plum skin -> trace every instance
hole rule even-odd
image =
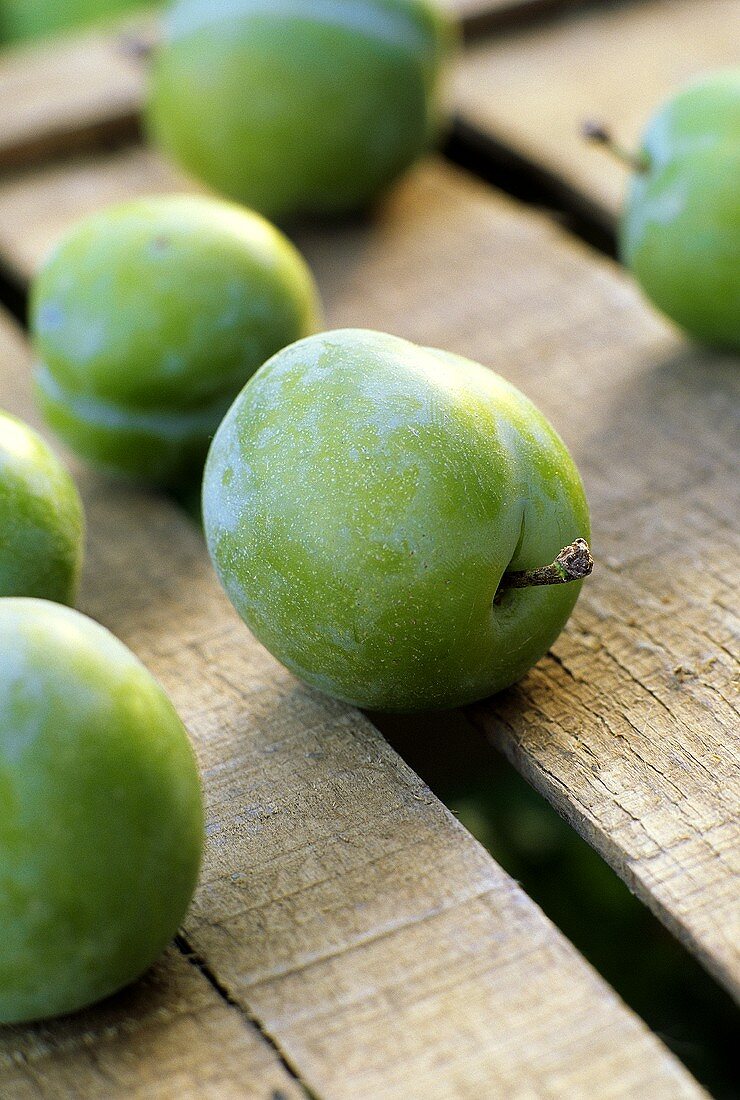
[[[657,112],[645,133],[641,153],[647,167],[633,176],[620,229],[620,254],[654,305],[695,338],[708,344],[740,351],[740,67],[711,74],[684,89]]]
[[[48,423],[74,452],[98,468],[136,480],[177,487],[201,472],[210,439],[229,405],[251,374],[277,349],[316,330],[322,309],[312,275],[299,253],[281,233],[258,215],[215,199],[182,195],[140,199],[108,208],[76,224],[53,251],[33,284],[31,299],[31,331],[36,357],[36,397]]]
[[[369,709],[405,711],[450,707],[483,698],[515,682],[545,653],[570,617],[581,583],[508,592],[494,604],[503,572],[544,566],[577,537],[589,538],[589,512],[579,474],[562,441],[534,405],[498,375],[470,361],[383,334],[359,330],[339,330],[303,340],[277,354],[248,383],[219,428],[207,460],[203,492],[204,525],[213,564],[238,613],[269,651],[306,682],[337,698]]]
[[[442,122],[441,89],[445,65],[458,39],[453,21],[428,0],[272,0],[181,0],[173,5],[167,21],[165,45],[155,58],[147,116],[151,138],[187,169],[214,188],[278,221],[306,214],[338,215],[364,207],[436,141]]]
[[[137,978],[154,962],[181,923],[196,884],[203,844],[203,808],[196,762],[183,726],[163,690],[134,656],[104,628],[72,610],[43,600],[0,599],[0,928],[0,1024],[28,1022],[69,1013],[104,998]]]
[[[21,596],[35,597],[73,605],[77,594],[84,552],[84,515],[83,506],[73,479],[45,441],[26,424],[0,409],[0,597]]]

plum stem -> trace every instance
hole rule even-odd
[[[583,136],[588,140],[602,146],[616,158],[636,172],[643,173],[649,169],[650,165],[649,159],[645,153],[635,153],[628,150],[615,141],[607,127],[597,121],[586,121],[583,126]]]
[[[578,538],[571,544],[562,549],[554,561],[550,565],[530,570],[507,572],[503,575],[496,598],[505,590],[567,583],[583,579],[591,574],[594,564],[588,543],[583,538]]]

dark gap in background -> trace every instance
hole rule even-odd
[[[601,858],[460,712],[446,712],[413,717],[371,714],[371,720],[400,755],[573,944],[694,1075],[719,1100],[737,1100],[737,1010],[732,1000]]]
[[[463,37],[466,42],[472,43],[484,38],[509,32],[515,33],[535,25],[540,27],[552,22],[567,19],[580,9],[592,9],[603,10],[610,7],[615,8],[644,2],[642,0],[509,0],[509,3],[503,4],[490,10],[468,15],[462,18]]]
[[[554,174],[534,164],[502,142],[480,131],[460,117],[456,117],[442,150],[446,159],[526,205],[540,208],[553,217],[567,230],[594,248],[612,258],[617,259],[616,229],[600,208],[566,184]]]
[[[28,302],[28,294],[26,289],[10,274],[0,266],[0,303],[20,324],[23,328],[27,328]]]
[[[128,146],[139,146],[145,141],[141,119],[136,114],[122,114],[87,125],[82,124],[70,130],[63,129],[45,134],[42,138],[18,141],[15,145],[3,148],[0,168],[4,177],[16,175],[42,168],[46,169],[66,163],[78,161],[89,156],[111,154]]]
[[[597,3],[602,5],[610,0],[525,0],[510,0],[510,2],[498,7],[494,6],[491,10],[463,16],[462,27],[464,42],[470,43],[511,30],[515,32],[534,24],[541,25],[557,19],[567,17],[574,9],[590,7]]]

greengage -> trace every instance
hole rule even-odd
[[[176,0],[166,20],[165,43],[155,58],[148,115],[150,132],[157,143],[194,174],[215,189],[277,219],[303,214],[339,214],[365,205],[433,144],[441,127],[441,80],[456,40],[454,25],[432,0]]]
[[[588,508],[578,472],[562,441],[534,404],[500,376],[469,360],[374,331],[341,330],[310,337],[281,351],[260,369],[237,398],[215,437],[207,460],[203,496],[205,530],[214,566],[237,611],[267,649],[306,682],[334,696],[363,707],[398,711],[448,707],[477,700],[516,682],[548,649],[567,621],[591,563],[585,540],[589,534]]]
[[[0,992],[0,1024],[23,1023],[72,1012],[108,996],[137,978],[155,961],[182,921],[196,884],[203,842],[203,809],[196,762],[183,725],[161,687],[126,647],[100,626],[72,610],[43,600],[0,599]]]
[[[19,596],[37,597],[68,604],[74,604],[83,558],[84,526],[83,506],[71,476],[44,440],[26,424],[0,409],[0,597]]]
[[[740,351],[740,67],[712,73],[685,88],[658,110],[647,128],[638,156],[632,159],[635,168],[619,232],[620,253],[651,302],[698,341]],[[608,136],[597,131],[596,136],[608,142]]]
[[[78,223],[55,249],[36,279],[31,298],[31,330],[37,358],[36,391],[44,416],[72,450],[95,465],[140,480],[176,487],[199,472],[210,440],[231,401],[251,375],[273,352],[316,329],[320,306],[314,281],[302,257],[281,233],[255,213],[207,197],[173,196],[143,199],[110,208]]]

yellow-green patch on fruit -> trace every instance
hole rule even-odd
[[[127,12],[154,6],[154,0],[109,0],[0,0],[0,40],[17,41],[36,39],[97,23],[105,19],[112,19]]]

